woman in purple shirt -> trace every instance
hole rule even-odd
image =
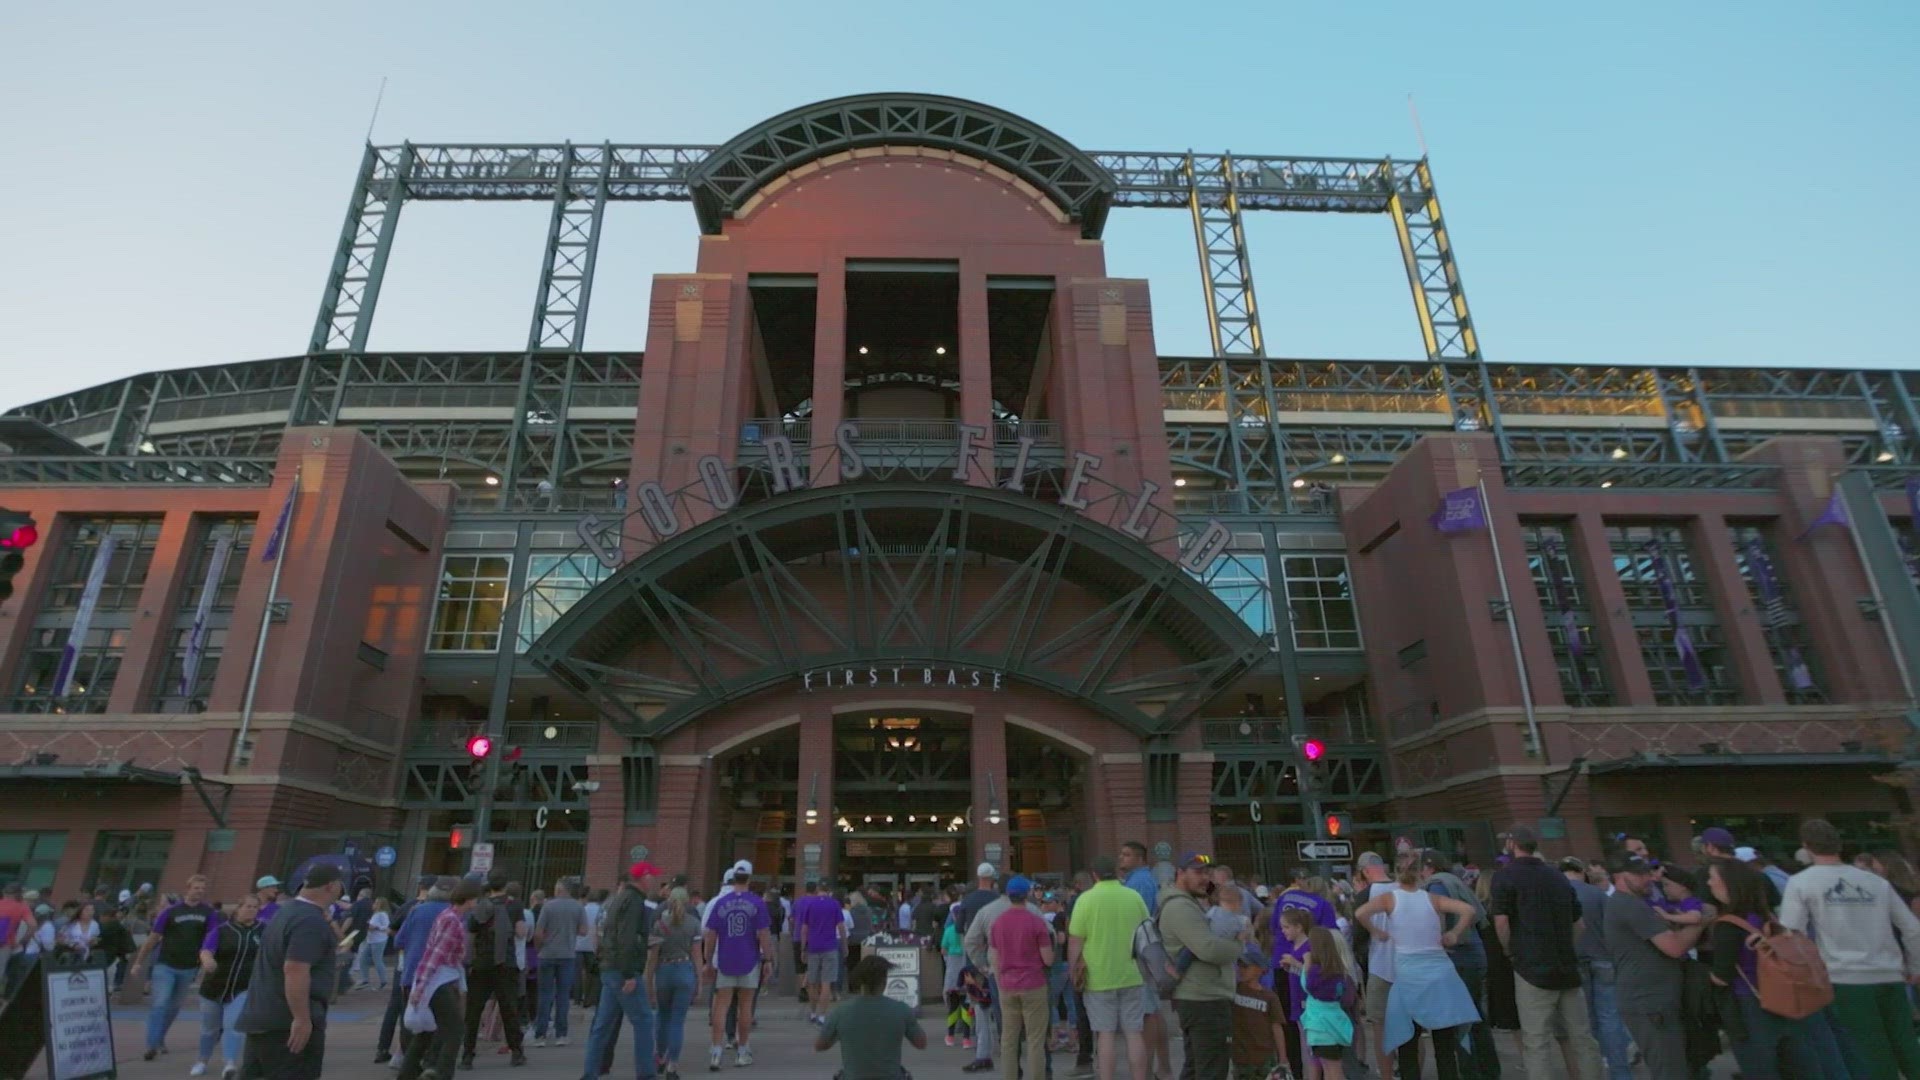
[[[1758,982],[1756,944],[1759,934],[1775,920],[1767,901],[1767,882],[1760,872],[1744,862],[1715,859],[1708,871],[1708,889],[1721,908],[1743,925],[1717,920],[1710,930],[1713,984],[1730,991],[1734,1008],[1722,1010],[1738,1066],[1746,1080],[1769,1080],[1781,1077],[1847,1076],[1832,1029],[1822,1011],[1797,1021],[1770,1013],[1760,1006],[1756,989]]]

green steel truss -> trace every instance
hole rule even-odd
[[[1085,703],[1144,736],[1173,730],[1266,655],[1265,645],[1229,608],[1164,553],[1087,517],[1025,495],[985,488],[885,480],[798,491],[737,509],[662,541],[627,563],[572,607],[527,651],[529,660],[602,709],[631,736],[658,738],[710,710],[780,684],[798,685],[809,670],[927,665],[987,669]],[[751,619],[720,619],[707,611],[721,589],[737,585],[752,609]],[[1099,608],[1070,614],[1057,607],[1062,581],[1093,597]],[[1149,635],[1165,649],[1137,648]]]

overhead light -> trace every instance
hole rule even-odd
[[[556,739],[560,730],[554,725],[549,725],[543,729],[543,735],[545,739],[550,740]]]
[[[870,824],[873,822],[873,818],[870,814],[864,816],[864,823]]]
[[[139,446],[140,453],[152,454],[158,452],[155,444],[150,440],[142,440]]]
[[[1599,486],[1603,489],[1608,489],[1612,487],[1614,483],[1612,480],[1603,480]]]
[[[1880,463],[1887,463],[1895,460],[1895,454],[1890,450],[1881,450],[1876,457],[1876,461]]]
[[[1629,455],[1629,451],[1624,447],[1615,447],[1610,453],[1611,458],[1615,460],[1625,460]]]
[[[816,770],[812,777],[812,785],[809,798],[809,802],[804,814],[805,822],[810,827],[818,823],[820,813],[818,802],[818,774]]]
[[[1343,453],[1337,452],[1330,457],[1330,462],[1337,465],[1346,463],[1348,457]]]
[[[935,351],[936,355],[945,355],[947,350],[944,345],[936,346]]]
[[[499,477],[492,475],[486,476],[484,481],[487,486],[498,486],[500,482]]]
[[[1183,477],[1178,477],[1174,479],[1174,486],[1179,487],[1183,487],[1187,485],[1187,480]]]
[[[892,824],[894,820],[893,815],[890,814],[885,816],[885,823]]]
[[[869,352],[869,348],[863,345],[857,348],[860,355],[867,355]]]
[[[1292,482],[1291,486],[1296,489],[1300,489],[1306,487],[1307,483],[1304,478],[1295,478]]]

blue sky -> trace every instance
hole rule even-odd
[[[1479,3],[1327,14],[1328,5],[1242,5],[1232,22],[1204,22],[1207,5],[1042,3],[595,4],[336,4],[0,5],[0,409],[144,370],[296,354],[308,339],[380,76],[389,78],[375,140],[719,142],[767,116],[815,99],[880,89],[925,90],[981,100],[1027,116],[1086,148],[1405,156],[1418,153],[1405,98],[1415,94],[1484,352],[1495,361],[1914,367],[1909,326],[1920,270],[1910,218],[1920,181],[1920,10],[1910,3],[1850,3],[1810,18],[1804,5],[1771,4],[1607,5],[1604,16]],[[372,344],[383,349],[517,348],[525,339],[546,223],[542,205],[413,205],[403,215]],[[1416,358],[1421,348],[1391,229],[1384,217],[1251,216],[1252,259],[1270,354],[1293,357]],[[648,277],[692,266],[694,223],[686,204],[617,206],[605,232],[588,347],[640,349]],[[1205,353],[1204,311],[1189,220],[1179,211],[1118,211],[1107,229],[1110,271],[1151,279],[1161,352]]]

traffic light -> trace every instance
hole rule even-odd
[[[493,741],[490,736],[483,734],[475,734],[468,738],[466,745],[467,752],[477,762],[482,762],[490,755],[493,748]]]
[[[39,540],[37,525],[30,514],[0,508],[0,602],[9,599],[14,591],[12,579],[24,566],[24,552]]]
[[[1326,750],[1325,743],[1318,739],[1308,737],[1303,740],[1300,747],[1303,757],[1310,762],[1318,762],[1324,757]]]
[[[466,824],[456,824],[451,827],[449,835],[449,849],[454,850],[465,850],[471,846],[471,826]]]
[[[1352,826],[1351,815],[1343,812],[1331,812],[1324,815],[1323,829],[1325,837],[1329,839],[1341,839],[1346,838],[1350,835]]]
[[[1319,790],[1324,788],[1328,778],[1327,745],[1323,740],[1309,736],[1295,735],[1294,742],[1299,755],[1300,785],[1303,790]]]

